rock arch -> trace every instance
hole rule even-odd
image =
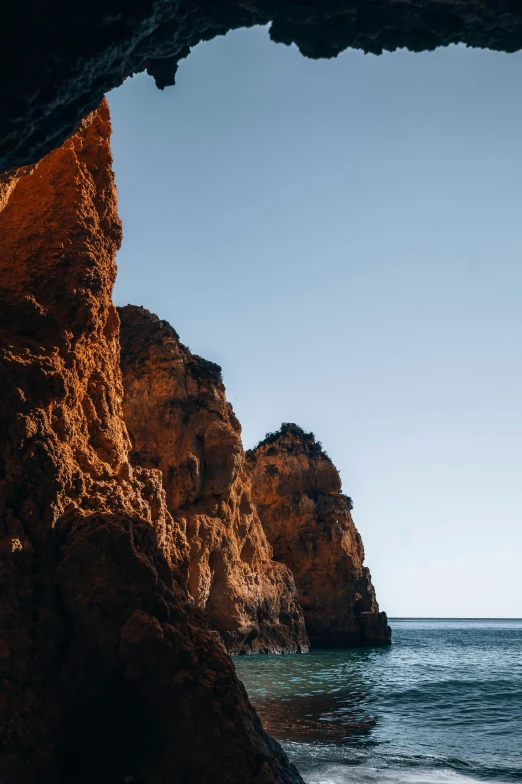
[[[96,108],[107,91],[121,84],[127,76],[147,69],[160,88],[173,83],[179,61],[187,56],[194,45],[237,28],[270,24],[270,35],[276,43],[295,44],[308,57],[333,57],[349,46],[377,54],[405,47],[417,52],[456,43],[511,52],[522,48],[522,0],[303,0],[248,0],[239,4],[236,0],[214,0],[208,4],[197,0],[136,0],[132,4],[121,0],[82,0],[72,3],[65,0],[30,1],[23,3],[4,3],[0,15],[0,171],[31,164],[62,143],[81,119]]]

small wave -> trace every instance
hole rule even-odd
[[[362,766],[357,767],[327,764],[314,770],[300,770],[306,784],[478,784],[479,780],[483,784],[493,784],[494,779],[478,779],[463,775],[451,770],[422,770],[408,771],[397,769],[386,769]]]
[[[280,741],[308,784],[522,784],[522,756],[520,740],[522,736],[522,621],[407,621],[394,623],[394,645],[387,649],[314,651],[306,656],[246,658],[235,665],[267,729]]]

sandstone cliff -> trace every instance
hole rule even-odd
[[[306,626],[312,647],[347,647],[390,643],[391,634],[385,613],[379,611],[368,568],[363,566],[364,550],[361,538],[351,518],[351,500],[342,494],[339,473],[313,436],[295,425],[285,423],[278,432],[272,434],[246,455],[252,474],[253,497],[268,538],[274,549],[274,557],[289,567],[293,574],[305,616]]]
[[[129,306],[120,309],[123,383],[124,387],[124,416],[133,444],[132,463],[161,470],[169,510],[189,542],[189,588],[198,605],[207,611],[214,629],[218,630],[230,652],[282,652],[306,650],[308,645],[303,618],[291,573],[283,564],[275,562],[251,497],[251,479],[246,467],[240,425],[227,401],[219,367],[193,354],[181,343],[174,329],[143,308]]]
[[[0,235],[0,735],[0,781],[7,784],[116,784],[129,778],[143,784],[175,784],[301,782],[277,744],[264,733],[217,635],[206,628],[206,620],[187,595],[188,548],[184,534],[168,512],[158,470],[129,466],[130,445],[121,414],[122,389],[119,356],[119,319],[110,297],[115,274],[114,256],[121,238],[111,164],[108,109],[105,103],[83,123],[77,134],[41,161],[33,173],[17,172],[1,190]]]

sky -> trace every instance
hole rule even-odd
[[[330,61],[307,61],[295,48],[272,44],[265,28],[236,31],[195,48],[179,68],[176,86],[159,92],[146,74],[129,79],[109,96],[113,125],[113,153],[124,239],[117,261],[116,304],[141,304],[170,322],[193,352],[222,365],[228,397],[242,423],[245,449],[288,420],[316,434],[340,471],[345,492],[354,499],[354,520],[362,535],[380,606],[392,617],[522,617],[522,263],[522,79],[522,56],[452,47],[421,55],[402,51],[377,57],[351,50]]]

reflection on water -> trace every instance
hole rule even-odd
[[[393,624],[394,646],[372,650],[318,651],[307,655],[246,657],[235,659],[236,669],[269,732],[282,742],[308,782],[325,784],[375,782],[436,782],[443,781],[522,782],[522,621],[396,620]]]
[[[371,662],[376,656],[385,655],[387,649],[379,649],[374,651],[320,652],[305,656],[267,657],[250,657],[244,660],[236,660],[236,667],[248,690],[250,697],[269,732],[284,742],[325,742],[343,744],[371,742],[372,733],[377,723],[376,713],[372,709],[374,685],[372,681],[373,667],[360,667],[361,662]]]
[[[323,741],[327,739],[333,743],[349,743],[355,741],[360,742],[364,738],[369,736],[376,723],[376,719],[366,710],[359,695],[348,692],[340,692],[333,701],[327,694],[314,694],[298,696],[291,700],[263,699],[256,701],[256,708],[269,732],[284,741]]]

